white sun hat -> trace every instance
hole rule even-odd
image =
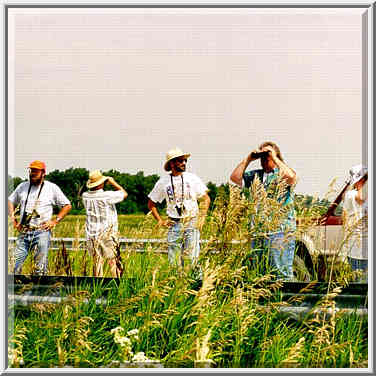
[[[170,162],[173,159],[177,158],[182,156],[186,158],[190,157],[190,154],[186,153],[185,153],[179,148],[175,148],[168,151],[168,153],[166,155],[166,161],[164,165],[164,169],[167,171],[169,171],[171,170],[169,161]]]
[[[89,173],[89,179],[86,184],[89,189],[93,188],[101,184],[106,181],[109,177],[102,175],[103,174],[99,171],[101,170],[94,170]]]
[[[356,183],[364,177],[368,172],[368,171],[367,167],[366,167],[361,164],[354,166],[349,170],[349,181],[351,185],[355,184]]]

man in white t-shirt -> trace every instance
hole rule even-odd
[[[89,191],[83,193],[82,198],[84,206],[86,210],[86,231],[88,252],[94,257],[94,276],[103,276],[103,269],[104,259],[107,259],[113,277],[120,277],[122,273],[118,243],[118,222],[115,204],[124,200],[128,195],[124,188],[119,185],[112,177],[103,176],[99,170],[95,170],[90,172],[87,184]],[[104,191],[105,182],[115,188],[115,191]]]
[[[168,257],[170,264],[177,266],[184,266],[183,255],[186,252],[190,254],[192,266],[196,266],[198,260],[200,249],[200,232],[204,223],[207,211],[210,203],[210,199],[207,193],[208,189],[199,177],[192,173],[186,172],[186,167],[187,159],[190,155],[177,148],[171,150],[167,153],[164,168],[169,174],[160,178],[149,195],[148,207],[160,226],[164,226],[169,228],[167,237],[168,245]],[[166,199],[168,220],[162,220],[155,203],[161,203]]]
[[[8,213],[12,220],[14,228],[20,232],[17,241],[15,252],[15,261],[14,274],[20,273],[24,262],[28,255],[29,251],[36,246],[37,248],[34,256],[36,267],[35,273],[38,275],[45,275],[48,271],[48,254],[51,235],[51,231],[68,213],[71,209],[71,205],[68,199],[57,185],[51,182],[45,180],[46,170],[46,166],[44,162],[37,160],[30,163],[29,167],[29,181],[19,184],[15,190],[8,198]],[[15,216],[15,208],[20,205],[20,221],[18,222]],[[52,219],[54,206],[60,207],[60,210],[55,219]]]

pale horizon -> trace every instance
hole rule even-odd
[[[114,169],[126,173],[162,174],[166,151],[177,146],[192,154],[187,169],[197,174],[206,183],[211,181],[217,185],[227,182],[234,167],[263,141],[269,140],[278,143],[286,163],[298,173],[297,193],[324,196],[332,180],[337,177],[336,188],[340,189],[353,165],[367,162],[367,119],[365,108],[367,85],[365,67],[364,15],[367,10],[361,8],[285,9],[188,9],[124,8],[115,10],[103,9],[9,9],[9,81],[8,174],[26,178],[26,168],[31,160],[40,159],[47,163],[47,172],[79,167],[106,170]],[[259,162],[254,162],[248,168],[259,168]]]

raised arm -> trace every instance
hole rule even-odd
[[[115,190],[119,190],[123,192],[124,194],[124,199],[126,199],[128,195],[128,194],[124,188],[117,183],[113,177],[109,177],[106,182],[115,188]]]
[[[250,154],[237,165],[230,176],[230,180],[234,183],[241,187],[242,183],[243,175],[249,164],[253,161],[259,158],[258,153],[260,153],[260,150],[253,150]]]
[[[281,177],[286,180],[287,184],[291,185],[295,184],[297,180],[297,176],[295,171],[285,164],[282,160],[278,158],[276,151],[270,146],[266,146],[261,150],[264,151],[268,151],[270,156],[272,157],[273,161],[278,168],[280,172]]]

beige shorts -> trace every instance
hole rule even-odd
[[[116,235],[110,232],[105,232],[96,238],[91,238],[87,239],[87,248],[90,255],[92,256],[96,255],[106,259],[111,259],[115,258],[117,254],[117,250],[118,242]]]

